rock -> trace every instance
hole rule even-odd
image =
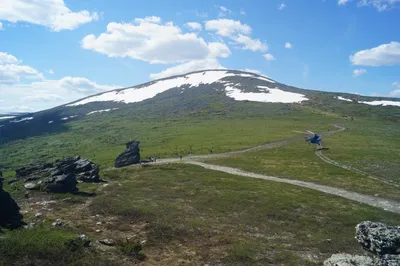
[[[34,228],[35,224],[35,223],[32,222],[24,226],[25,229],[30,229]]]
[[[399,266],[400,264],[400,255],[397,255],[387,254],[374,260],[374,266]]]
[[[53,193],[75,193],[78,191],[77,184],[78,183],[74,174],[72,173],[68,173],[70,174],[64,174],[56,176],[52,176],[46,183],[44,189],[45,191]]]
[[[4,191],[3,188],[3,183],[4,177],[3,179],[2,174],[0,170],[0,227],[6,228],[9,229],[15,229],[20,228],[25,225],[27,224],[23,222],[23,217],[21,213],[20,212],[20,208],[18,205],[8,192]]]
[[[14,183],[18,181],[18,179],[13,179],[11,180],[10,180],[7,182],[9,185]]]
[[[385,224],[377,222],[365,221],[356,226],[356,239],[363,247],[365,249],[373,253],[378,255],[393,254],[400,254],[400,226],[389,226]]]
[[[140,149],[139,147],[140,141],[131,141],[127,143],[126,144],[126,150],[123,152],[116,158],[114,166],[117,168],[140,163]]]
[[[40,186],[38,184],[34,183],[28,183],[24,184],[24,186],[25,188],[30,190],[39,189]]]
[[[39,212],[35,214],[36,219],[37,218],[40,218],[42,215],[43,214]]]
[[[87,237],[85,234],[82,234],[78,236],[78,238],[82,243],[84,247],[88,247],[89,246],[91,242]]]
[[[52,226],[55,227],[60,227],[64,226],[64,223],[59,219],[56,220],[56,221],[52,223]]]
[[[96,225],[102,225],[102,222],[97,222]]]
[[[334,254],[328,259],[324,261],[323,265],[326,266],[374,266],[372,258],[365,256],[352,255],[344,253],[337,253],[339,254]]]
[[[110,246],[114,246],[115,245],[115,241],[111,239],[101,239],[103,240],[99,240],[98,242],[104,245]]]
[[[37,180],[44,177],[49,177],[50,173],[53,168],[53,164],[49,163],[38,162],[34,162],[34,163],[29,164],[15,170],[16,172],[16,178],[19,180],[24,180],[24,181],[28,180],[32,181]]]
[[[101,231],[102,230],[98,229],[97,228],[96,233],[100,233]]]

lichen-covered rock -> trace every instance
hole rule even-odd
[[[44,190],[48,192],[57,193],[75,193],[78,191],[77,184],[78,183],[74,174],[75,173],[67,173],[69,174],[65,174],[54,176],[52,176],[46,183],[44,187]]]
[[[117,168],[140,163],[140,149],[139,147],[140,141],[131,141],[127,143],[126,144],[126,150],[123,152],[116,158],[114,166]]]
[[[374,266],[400,266],[400,255],[387,254],[380,257],[376,258],[374,262]]]
[[[325,266],[375,266],[371,257],[365,256],[354,255],[343,253],[337,253],[339,254],[334,254],[322,264]]]
[[[356,225],[356,239],[363,247],[365,249],[373,253],[378,255],[393,254],[400,254],[400,226],[389,226],[383,223],[367,221],[365,221]]]

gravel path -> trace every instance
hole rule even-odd
[[[362,203],[388,211],[400,214],[400,203],[392,200],[362,194],[328,186],[316,184],[311,182],[281,178],[253,173],[234,168],[209,164],[197,160],[202,159],[213,159],[227,157],[237,154],[281,147],[286,145],[290,142],[297,140],[299,137],[294,137],[254,147],[241,150],[217,154],[198,155],[190,157],[183,157],[181,161],[179,158],[160,159],[150,164],[164,164],[181,162],[200,166],[206,169],[223,172],[230,174],[248,177],[289,184],[315,190],[325,193],[356,201]],[[323,155],[321,151],[316,151],[317,156],[326,162],[342,168],[360,173],[367,174],[360,170],[342,165],[334,161]],[[321,134],[323,136],[328,136],[345,130],[345,128],[337,125],[334,125],[338,130],[328,131]],[[369,177],[385,183],[386,182],[370,176]]]

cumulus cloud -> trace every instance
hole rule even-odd
[[[236,44],[240,44],[242,49],[247,50],[256,51],[260,51],[264,52],[269,48],[266,44],[261,42],[259,39],[254,39],[248,36],[252,31],[251,27],[246,24],[243,24],[239,21],[228,19],[218,19],[214,20],[210,20],[205,22],[205,29],[209,31],[215,31],[219,36],[227,37],[234,41]]]
[[[0,99],[6,99],[0,110],[9,112],[14,111],[36,111],[52,107],[79,99],[89,95],[109,90],[118,88],[118,86],[112,85],[103,85],[82,77],[65,77],[58,80],[50,80],[45,78],[42,73],[30,66],[21,65],[19,60],[14,56],[6,53],[0,53],[2,60],[0,66]],[[15,64],[9,64],[13,62]]]
[[[282,10],[287,7],[285,3],[282,2],[279,6],[278,9],[281,10]]]
[[[107,25],[107,32],[100,34],[97,38],[93,33],[84,37],[81,43],[84,49],[92,50],[106,55],[110,57],[127,57],[151,63],[169,64],[174,63],[182,63],[194,60],[200,60],[208,58],[211,53],[215,53],[204,39],[199,37],[193,33],[182,33],[181,29],[172,22],[161,23],[161,19],[152,17],[151,19],[136,19],[131,23],[120,23],[112,22]]]
[[[273,55],[268,53],[269,54],[264,54],[263,56],[267,61],[271,61],[276,60],[274,56]]]
[[[150,78],[153,79],[158,79],[176,75],[186,74],[186,73],[200,70],[213,69],[224,69],[224,67],[214,58],[208,58],[210,59],[200,60],[196,60],[168,68],[158,73],[156,73],[150,74]]]
[[[292,48],[292,44],[290,42],[286,42],[285,44],[285,48],[290,49]]]
[[[264,52],[268,50],[268,46],[264,43],[263,43],[258,39],[253,39],[247,36],[241,34],[232,38],[236,43],[244,45],[242,47],[242,49],[247,50],[256,51],[260,51]]]
[[[246,24],[243,24],[239,21],[237,21],[229,19],[218,19],[214,20],[209,20],[205,22],[205,29],[209,31],[214,31],[218,34],[225,37],[229,37],[238,34],[250,34],[252,30],[251,27]]]
[[[193,30],[202,30],[202,25],[200,23],[196,22],[189,22],[185,24],[187,25],[187,27],[191,28]]]
[[[22,80],[29,79],[43,79],[43,74],[31,67],[24,65],[20,65],[21,61],[14,56],[10,54],[4,52],[0,52],[0,84],[8,84],[17,83]]]
[[[388,66],[400,64],[400,42],[389,42],[391,43],[381,45],[373,48],[359,51],[349,57],[353,65],[376,66]]]
[[[353,72],[353,76],[356,77],[358,77],[366,73],[368,71],[364,69],[355,69]]]
[[[47,27],[56,32],[63,30],[72,30],[83,24],[100,19],[96,12],[90,12],[86,10],[75,12],[69,9],[65,4],[63,0],[43,0],[39,1],[25,0],[2,0],[0,7],[0,20],[6,20],[14,23],[17,22],[26,22]]]

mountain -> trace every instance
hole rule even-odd
[[[212,112],[228,115],[231,110],[244,106],[253,110],[257,105],[258,111],[266,111],[273,107],[278,108],[280,112],[285,112],[293,106],[301,106],[323,112],[332,112],[345,116],[378,117],[389,120],[400,121],[400,100],[395,98],[369,97],[352,94],[328,92],[302,89],[286,85],[266,77],[253,73],[231,70],[204,70],[157,80],[131,87],[114,90],[94,95],[57,107],[35,113],[9,114],[2,116],[0,124],[0,141],[12,140],[50,133],[60,132],[66,130],[65,123],[84,118],[90,115],[96,115],[108,113],[117,113],[125,117],[152,116],[162,115],[169,117]]]

